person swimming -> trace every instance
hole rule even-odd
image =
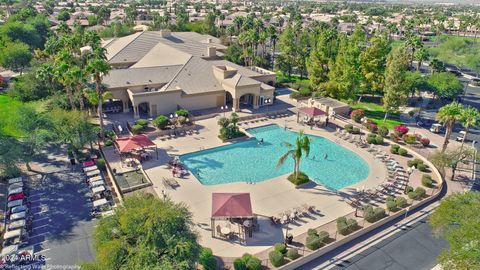
[[[259,141],[259,144],[263,144],[264,143],[264,139],[262,137]]]
[[[328,158],[328,154],[326,154],[325,153],[324,160],[327,160]]]

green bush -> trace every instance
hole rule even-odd
[[[162,115],[160,115],[152,121],[153,125],[154,125],[158,128],[163,129],[168,125],[169,121],[169,120],[166,116]]]
[[[406,149],[402,148],[401,147],[398,151],[398,154],[402,156],[407,156],[408,155],[408,151]]]
[[[354,219],[348,219],[348,221],[345,217],[341,217],[337,219],[337,230],[340,234],[345,235],[347,235],[352,232],[356,230],[358,227],[357,221]]]
[[[405,194],[409,194],[407,193],[414,191],[413,187],[411,186],[407,186],[405,190]]]
[[[108,146],[112,146],[114,143],[112,140],[109,139],[105,140],[105,141],[104,145],[108,147]]]
[[[385,126],[379,126],[378,131],[377,130],[378,135],[379,135],[385,138],[386,137],[387,137],[389,133],[389,129]]]
[[[294,260],[300,257],[299,253],[298,255],[298,250],[296,248],[292,248],[287,251],[287,257],[292,260]]]
[[[284,243],[278,243],[274,245],[274,250],[277,251],[281,252],[282,254],[286,254],[287,250],[287,249]]]
[[[366,205],[368,206],[364,206],[364,219],[368,222],[373,223],[385,217],[385,209],[379,207],[375,208],[374,208],[370,205]]]
[[[102,158],[100,158],[96,160],[96,164],[97,166],[100,170],[104,170],[106,167],[105,160]]]
[[[404,208],[407,204],[407,199],[402,196],[397,196],[395,199],[396,204],[398,208]]]
[[[217,268],[217,262],[213,255],[212,250],[209,248],[202,248],[199,259],[199,262],[202,266],[204,270],[216,270]]]
[[[324,231],[320,231],[318,234],[318,235],[320,242],[325,243],[326,243],[326,242],[329,238],[330,237],[328,232]]]
[[[386,205],[388,210],[392,212],[395,212],[397,210],[397,206],[395,201],[391,200],[390,201],[386,201]]]
[[[262,269],[262,265],[261,260],[256,257],[252,256],[246,263],[246,268],[249,270],[260,270]]]
[[[307,234],[308,235],[317,235],[318,237],[318,233],[316,229],[308,229]]]
[[[137,125],[140,125],[144,127],[148,124],[148,120],[144,119],[138,119],[136,122]]]
[[[430,188],[433,186],[433,181],[430,175],[426,174],[424,174],[421,181],[423,186]]]
[[[393,154],[398,154],[400,147],[400,146],[396,144],[392,144],[390,148],[390,152]]]
[[[371,133],[367,135],[367,143],[372,144],[378,145],[382,145],[384,142],[384,140],[382,136],[375,134]]]
[[[287,179],[292,183],[297,186],[303,184],[307,183],[309,182],[309,178],[306,174],[302,172],[298,172],[298,176],[296,178],[294,173],[290,174]]]
[[[179,116],[186,117],[188,117],[189,112],[187,111],[189,110],[184,109],[180,109],[176,111],[175,110],[175,114]]]
[[[284,264],[285,261],[284,260],[283,254],[279,252],[274,250],[269,253],[269,259],[273,266],[278,267]]]
[[[416,158],[412,160],[408,160],[407,163],[408,167],[412,167],[413,166],[418,169],[418,167],[416,167],[420,164],[423,164],[423,161],[420,159]]]
[[[247,270],[245,262],[241,259],[243,258],[238,258],[234,260],[233,265],[235,270]]]
[[[421,198],[425,197],[426,193],[426,190],[425,189],[421,187],[417,187],[414,192],[417,193],[418,197]]]
[[[144,127],[140,125],[135,124],[135,126],[134,124],[131,128],[132,133],[137,134],[141,132],[142,130],[143,132]]]
[[[311,250],[315,250],[321,247],[321,243],[320,239],[318,235],[308,235],[306,239],[306,247],[310,249]]]
[[[356,220],[351,218],[347,220],[347,225],[349,232],[350,233],[358,229],[358,224]]]

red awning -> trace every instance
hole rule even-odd
[[[323,111],[315,107],[303,107],[299,109],[299,112],[309,115],[311,117],[313,117],[322,115],[326,115],[327,114]]]
[[[156,146],[155,143],[150,140],[146,135],[141,134],[139,135],[135,135],[130,137],[118,138],[116,142],[121,153],[122,152],[130,152],[131,150],[143,148],[152,146]]]
[[[212,193],[212,218],[242,217],[252,217],[253,215],[249,193]]]

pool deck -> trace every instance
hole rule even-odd
[[[287,123],[288,128],[295,131],[304,129],[305,133],[325,137],[358,154],[366,161],[370,168],[369,176],[364,180],[354,185],[345,188],[336,193],[314,183],[308,184],[303,188],[296,189],[291,183],[286,180],[286,175],[253,184],[241,183],[235,183],[205,186],[201,184],[192,174],[181,179],[176,178],[180,186],[174,190],[164,187],[162,181],[163,177],[172,178],[171,172],[166,164],[172,157],[200,150],[225,145],[217,138],[218,132],[217,118],[209,119],[196,122],[202,127],[199,134],[188,135],[172,139],[155,139],[154,142],[158,145],[160,157],[143,164],[144,169],[153,183],[153,188],[160,198],[162,198],[162,190],[166,190],[167,196],[176,202],[183,202],[190,208],[199,238],[200,243],[204,246],[212,248],[214,255],[225,257],[237,257],[247,252],[254,254],[262,251],[278,242],[282,242],[285,234],[285,227],[275,227],[270,224],[269,217],[287,210],[291,210],[304,204],[314,205],[321,213],[305,219],[299,223],[289,225],[289,232],[295,236],[304,233],[310,228],[314,228],[355,210],[346,202],[346,198],[358,188],[374,188],[383,182],[387,174],[386,166],[365,150],[347,142],[336,138],[331,131],[316,128],[312,130],[296,123],[296,115],[283,118],[271,119],[248,125],[241,125],[243,129],[270,124],[277,124],[282,127]],[[250,192],[253,212],[259,216],[260,232],[254,232],[253,237],[248,239],[245,245],[233,240],[225,240],[211,237],[210,225],[211,205],[211,197],[213,192]]]

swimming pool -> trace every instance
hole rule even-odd
[[[293,160],[289,157],[281,167],[276,167],[279,157],[289,149],[280,143],[285,142],[293,143],[298,134],[292,131],[283,129],[275,124],[246,130],[253,135],[255,139],[191,153],[180,156],[181,160],[203,185],[211,185],[238,182],[259,182],[293,172]],[[309,157],[301,159],[300,170],[304,172],[314,181],[331,189],[339,189],[356,183],[366,178],[369,173],[369,166],[361,157],[347,149],[323,137],[308,135],[312,139]],[[258,144],[261,139],[265,140],[263,144]]]

